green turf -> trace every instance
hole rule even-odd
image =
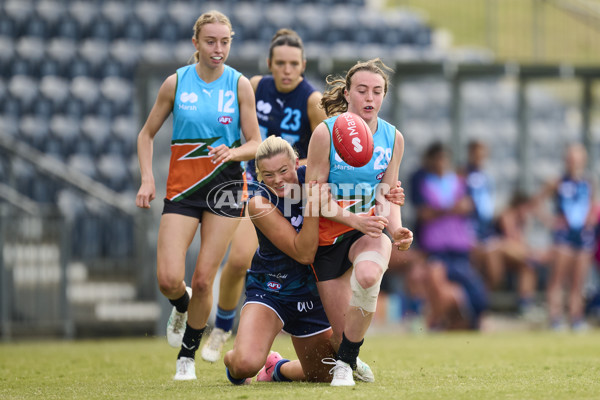
[[[237,387],[227,383],[223,363],[210,364],[199,361],[196,367],[198,380],[190,382],[172,382],[176,350],[168,347],[164,338],[62,342],[29,342],[0,344],[0,399],[187,399],[328,399],[500,399],[598,399],[600,395],[600,331],[580,335],[554,334],[548,332],[480,334],[475,333],[441,334],[414,336],[406,334],[368,336],[360,357],[370,364],[376,376],[376,384],[359,383],[353,388],[332,388],[326,384],[290,383],[285,384],[265,383]],[[280,336],[274,347],[287,357],[293,354],[288,337]]]

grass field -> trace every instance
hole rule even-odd
[[[198,380],[189,382],[174,382],[172,378],[177,350],[170,348],[164,338],[128,339],[66,342],[28,342],[0,344],[0,399],[279,399],[399,399],[600,399],[600,331],[577,335],[544,332],[435,334],[416,336],[405,334],[385,334],[368,336],[360,356],[370,364],[376,376],[376,382],[372,384],[357,383],[354,388],[333,388],[326,384],[290,383],[254,383],[248,386],[233,386],[226,381],[223,363],[209,364],[198,360],[196,367]],[[289,337],[279,336],[274,347],[285,356],[293,355]]]

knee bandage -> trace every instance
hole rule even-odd
[[[388,266],[388,260],[376,251],[366,251],[357,256],[354,261],[354,267],[350,278],[350,282],[352,291],[352,297],[350,301],[350,305],[371,313],[376,311],[377,300],[380,289],[381,278],[373,285],[366,289],[361,286],[356,278],[356,265],[362,261],[370,261],[375,263],[381,267],[382,271],[382,277]]]

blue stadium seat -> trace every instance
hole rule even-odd
[[[193,32],[193,25],[200,14],[196,15],[196,13],[190,11],[195,9],[195,4],[193,4],[189,1],[176,1],[168,7],[168,13],[172,22],[174,22],[176,27],[178,27],[178,31],[177,40],[191,39]],[[237,30],[236,26],[233,30]]]
[[[89,38],[101,41],[110,42],[114,39],[114,31],[112,26],[110,22],[100,15],[96,17],[92,23],[92,25],[89,29]]]
[[[72,79],[70,90],[73,97],[81,101],[84,108],[84,113],[93,110],[94,106],[100,97],[100,91],[99,86],[96,80],[86,76],[79,76]]]
[[[145,27],[142,21],[141,22],[138,18],[132,17],[130,21],[124,26],[122,35],[120,36],[124,39],[132,40],[138,42],[142,42],[147,39],[148,39],[148,35]]]
[[[104,148],[106,141],[110,135],[110,125],[109,121],[95,115],[89,114],[85,116],[81,122],[81,131],[84,136],[92,142],[94,154],[101,154]]]
[[[28,113],[30,110],[38,95],[38,83],[37,79],[24,75],[14,75],[8,82],[8,89],[11,96],[19,101],[21,108],[21,112]]]
[[[174,41],[166,42],[159,40],[153,40],[149,41],[146,41],[142,49],[141,56],[141,60],[146,63],[158,63],[163,62],[172,61],[174,56],[174,48],[173,43],[177,43]]]
[[[60,142],[61,144],[62,151],[65,156],[74,153],[78,143],[81,140],[79,120],[67,114],[56,114],[51,117],[49,125],[51,136]]]
[[[76,19],[70,15],[64,15],[57,24],[56,33],[55,37],[64,38],[76,41],[80,39],[83,35],[83,31]]]
[[[112,102],[113,106],[117,109],[124,107],[132,102],[133,90],[133,83],[129,80],[117,77],[107,77],[100,82],[100,89],[102,96]]]
[[[68,157],[67,164],[68,166],[89,177],[93,179],[97,179],[98,173],[94,160],[88,156],[84,154],[80,153],[76,153]]]
[[[43,150],[45,141],[49,134],[48,121],[40,117],[30,114],[28,114],[23,116],[19,122],[19,128],[20,138],[30,145],[40,150]]]
[[[0,36],[5,36],[13,38],[18,36],[17,27],[17,23],[8,16],[3,13],[0,13]]]
[[[48,31],[49,36],[55,36],[58,31],[59,23],[66,13],[66,8],[65,3],[54,0],[39,0],[36,5],[35,10],[36,14],[41,18],[47,23]]]
[[[26,36],[42,38],[45,39],[50,35],[50,30],[48,24],[45,20],[38,16],[34,15],[28,21],[24,27],[22,34]]]
[[[88,37],[90,33],[90,29],[93,28],[95,19],[100,13],[98,3],[94,2],[78,0],[71,3],[68,8],[68,14],[76,21],[81,37]]]
[[[18,121],[19,117],[11,114],[4,113],[0,115],[0,131],[4,134],[13,137],[18,137]]]
[[[92,77],[98,78],[104,66],[109,58],[109,52],[111,43],[100,40],[88,38],[82,41],[79,48],[79,54],[82,60],[89,64],[90,69],[86,75]]]
[[[159,30],[166,14],[164,6],[156,2],[148,1],[137,1],[134,6],[134,14],[142,23],[146,32],[144,40],[156,38]]]
[[[126,39],[120,39],[112,42],[110,48],[110,56],[120,64],[121,68],[121,76],[132,78],[139,59],[141,54],[142,46],[134,41]],[[108,75],[102,75],[106,78]]]
[[[70,85],[66,78],[54,75],[48,75],[41,78],[39,82],[40,93],[41,93],[43,97],[51,101],[55,112],[61,110],[70,94]]]
[[[124,159],[121,155],[114,153],[102,154],[97,160],[98,171],[100,179],[109,187],[114,190],[119,192],[131,188],[132,184],[128,166]]]
[[[101,14],[106,20],[110,22],[113,38],[122,37],[125,28],[132,19],[133,17],[133,8],[131,2],[113,1],[105,1],[101,7]]]

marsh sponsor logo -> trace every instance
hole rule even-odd
[[[179,104],[178,107],[180,110],[197,111],[197,107],[192,103],[196,103],[198,100],[198,95],[193,92],[187,93],[189,92],[183,92],[180,96],[180,101],[184,104]],[[191,104],[186,104],[186,103],[190,103]]]

